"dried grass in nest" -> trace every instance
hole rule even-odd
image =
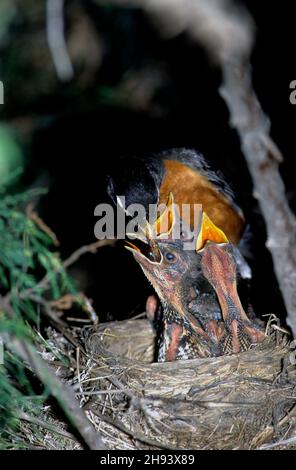
[[[129,320],[84,328],[82,341],[87,354],[79,357],[79,388],[78,395],[91,420],[102,434],[106,444],[111,448],[130,449],[148,448],[191,449],[258,449],[277,441],[276,448],[296,448],[295,426],[296,414],[296,371],[290,360],[291,350],[286,336],[277,331],[267,338],[265,342],[244,353],[229,356],[168,363],[153,363],[155,337],[153,329],[147,320]]]

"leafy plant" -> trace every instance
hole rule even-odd
[[[75,294],[76,290],[65,270],[54,245],[54,238],[50,230],[46,230],[45,224],[38,223],[39,218],[32,218],[26,211],[26,206],[37,195],[44,194],[44,190],[27,191],[20,194],[10,195],[2,187],[2,196],[0,203],[0,338],[15,337],[37,345],[41,343],[44,349],[45,342],[36,334],[39,309],[52,299],[57,299],[67,293]],[[10,350],[6,350],[4,356],[4,364],[0,365],[0,448],[22,448],[25,444],[23,433],[20,426],[22,413],[29,413],[34,416],[40,414],[44,402],[39,399],[28,377],[30,373],[22,361],[12,354]],[[42,396],[46,398],[47,394],[43,391]]]

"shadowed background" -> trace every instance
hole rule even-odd
[[[96,204],[107,200],[104,178],[120,156],[161,150],[180,146],[196,148],[221,169],[236,191],[252,231],[249,243],[249,262],[253,270],[252,298],[256,311],[261,314],[273,312],[284,316],[285,312],[273,273],[271,259],[265,247],[265,229],[256,202],[253,198],[251,181],[240,151],[238,138],[228,125],[228,112],[219,95],[220,73],[203,51],[184,34],[168,40],[162,37],[157,26],[139,10],[100,5],[94,0],[65,2],[65,25],[68,51],[74,70],[74,78],[64,82],[59,80],[47,42],[45,6],[30,0],[25,8],[20,1],[2,1],[0,8],[0,44],[1,50],[0,77],[5,87],[5,105],[1,109],[1,151],[2,173],[22,164],[25,171],[14,185],[15,189],[33,186],[45,186],[49,188],[48,194],[38,201],[38,212],[59,238],[62,257],[66,257],[78,247],[94,240],[93,230],[96,219],[93,214]],[[289,84],[296,76],[293,47],[294,39],[293,15],[287,4],[286,9],[264,2],[245,1],[248,7],[257,24],[257,38],[253,55],[254,85],[264,108],[271,119],[273,137],[281,149],[285,159],[281,169],[291,207],[295,209],[295,190],[293,164],[296,109],[289,101]],[[72,269],[72,273],[88,296],[94,300],[94,305],[101,319],[121,319],[135,315],[143,310],[149,289],[146,280],[130,256],[119,243],[115,248],[104,248],[95,255],[86,255]]]

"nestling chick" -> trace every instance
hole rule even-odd
[[[197,357],[205,357],[221,355],[221,350],[218,344],[218,340],[207,325],[221,317],[219,304],[215,299],[215,293],[210,284],[204,279],[207,288],[211,294],[202,313],[200,322],[195,314],[194,301],[198,296],[196,289],[197,283],[201,284],[202,276],[199,257],[194,251],[184,251],[181,242],[165,242],[157,241],[158,255],[153,254],[150,250],[146,255],[133,245],[128,247],[157,293],[163,306],[163,329],[159,344],[158,361],[170,361],[182,359],[191,359]],[[193,302],[190,310],[189,306],[190,302]]]

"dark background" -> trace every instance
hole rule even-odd
[[[37,19],[26,15],[12,25],[9,40],[4,44],[0,78],[7,84],[6,103],[2,112],[3,119],[19,131],[25,158],[25,172],[18,185],[24,187],[43,185],[50,187],[48,194],[39,201],[38,212],[55,232],[60,242],[60,250],[63,258],[82,245],[94,241],[93,229],[95,224],[94,209],[97,204],[107,200],[105,189],[105,175],[116,163],[120,156],[157,151],[173,147],[196,148],[221,168],[237,192],[253,235],[249,243],[250,263],[253,270],[252,300],[259,315],[272,312],[284,317],[285,312],[273,273],[271,259],[265,247],[265,228],[257,204],[252,195],[252,186],[236,134],[229,126],[227,110],[219,95],[220,73],[203,52],[186,34],[167,40],[162,38],[156,26],[140,11],[135,9],[103,8],[91,0],[82,2],[66,2],[66,25],[70,32],[74,18],[83,11],[101,45],[100,64],[85,78],[80,71],[71,83],[62,84],[45,74],[40,92],[38,73],[30,63],[30,43],[34,49],[34,33],[42,34],[44,27],[41,11]],[[239,2],[247,5],[255,20],[257,29],[256,40],[252,61],[255,88],[264,109],[270,117],[272,125],[272,136],[282,151],[285,159],[281,169],[291,207],[295,209],[296,198],[294,170],[296,107],[289,103],[289,83],[296,78],[295,61],[295,17],[292,10],[292,1],[280,5],[266,1]],[[115,248],[104,248],[95,255],[87,255],[73,267],[72,273],[90,298],[94,299],[94,305],[101,319],[122,319],[142,312],[150,288],[144,276],[129,254],[119,243]],[[14,48],[20,48],[24,38],[28,57],[26,65],[9,70]],[[155,76],[157,85],[147,101],[137,98],[137,89]],[[122,83],[129,74],[137,78],[138,88],[122,93]],[[15,80],[32,82],[32,89]]]

